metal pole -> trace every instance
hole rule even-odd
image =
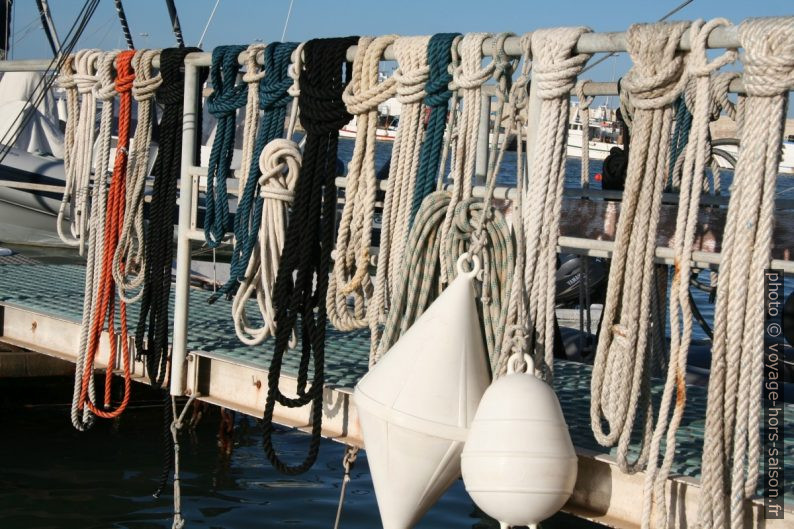
[[[193,203],[193,176],[188,169],[193,165],[197,134],[197,122],[198,83],[197,66],[186,61],[185,68],[185,84],[182,141],[179,211],[177,246],[173,341],[171,359],[171,375],[170,390],[172,395],[183,395],[185,389],[188,321],[189,313],[189,286],[191,262],[189,233]]]
[[[491,98],[487,93],[483,93],[482,98],[478,136],[475,158],[475,183],[478,185],[484,185],[486,179],[488,163],[490,122],[491,104]]]

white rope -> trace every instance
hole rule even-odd
[[[573,54],[579,37],[590,30],[583,27],[538,30],[532,34],[531,43],[533,62],[533,88],[541,100],[540,113],[531,172],[533,176],[524,188],[522,219],[526,245],[524,286],[528,295],[528,327],[534,337],[533,349],[535,369],[550,382],[553,375],[553,362],[557,245],[565,176],[566,138],[569,116],[570,92],[574,88],[577,76],[590,56],[586,54]]]
[[[652,404],[649,397],[649,372],[648,367],[652,288],[656,288],[653,262],[662,193],[668,173],[670,138],[674,103],[686,81],[683,56],[675,52],[681,37],[688,27],[687,23],[634,24],[627,30],[627,47],[634,64],[622,82],[624,89],[634,107],[632,138],[625,188],[618,223],[600,334],[592,377],[591,424],[596,440],[605,447],[617,444],[617,463],[623,472],[634,472],[643,467],[647,459],[652,428]],[[629,460],[628,449],[638,410],[642,415],[642,438],[639,454],[633,462]],[[608,425],[606,432],[602,423],[604,418]]]
[[[65,173],[65,188],[56,223],[56,227],[61,240],[68,245],[78,247],[81,256],[84,252],[87,235],[88,213],[88,196],[91,176],[93,143],[96,109],[95,99],[93,90],[97,82],[96,71],[96,63],[102,53],[98,50],[88,49],[78,51],[73,60],[74,73],[70,76],[68,72],[61,75],[61,86],[67,91],[67,118],[64,159]],[[63,232],[63,227],[67,210],[69,211],[69,234]],[[70,60],[65,68],[70,68]]]
[[[86,275],[80,333],[80,339],[75,366],[75,380],[71,413],[71,420],[75,428],[81,431],[91,427],[94,417],[86,406],[81,419],[78,406],[83,377],[86,369],[85,362],[89,331],[93,326],[95,318],[103,316],[95,313],[93,303],[97,297],[102,264],[101,259],[104,247],[107,190],[109,161],[115,92],[115,80],[113,76],[113,65],[118,51],[101,54],[97,70],[99,81],[95,88],[95,97],[102,102],[98,143],[99,155],[95,169],[96,179],[92,195],[92,204],[87,252]],[[89,377],[89,399],[96,403],[94,377]]]
[[[336,329],[347,331],[367,327],[367,301],[372,295],[373,289],[369,271],[371,238],[377,190],[378,186],[375,167],[376,133],[378,122],[378,107],[397,92],[397,74],[379,83],[379,66],[384,50],[395,42],[397,35],[377,37],[361,37],[358,41],[351,80],[345,89],[343,96],[348,112],[356,117],[357,134],[347,176],[348,185],[345,190],[345,200],[336,241],[336,256],[327,291],[326,306],[329,320]],[[381,244],[381,255],[385,256],[385,244]],[[353,308],[348,307],[348,298],[352,298]],[[398,150],[398,144],[395,140],[394,150]],[[385,258],[378,263],[387,263]]]
[[[739,25],[739,40],[743,48],[744,82],[747,95],[742,110],[741,148],[733,182],[722,246],[722,259],[717,294],[703,457],[700,520],[702,528],[737,528],[743,527],[745,499],[755,495],[761,447],[759,433],[764,362],[763,328],[764,306],[764,269],[768,267],[771,253],[775,190],[782,139],[783,124],[788,90],[794,83],[794,18],[748,19]],[[730,483],[730,507],[726,513],[725,483]]]
[[[581,175],[580,182],[582,189],[589,189],[589,152],[590,114],[589,110],[590,106],[594,100],[594,97],[585,95],[585,87],[590,81],[584,80],[576,83],[575,90],[578,101],[578,111],[582,129],[581,152]]]
[[[286,139],[274,139],[265,146],[259,159],[261,174],[259,179],[260,193],[264,200],[257,242],[248,264],[245,275],[232,304],[232,313],[238,338],[244,343],[250,345],[257,345],[276,332],[276,312],[273,300],[273,290],[286,234],[288,208],[293,199],[293,192],[298,179],[302,156],[296,142]],[[246,312],[246,305],[249,299],[255,295],[263,323],[258,327],[252,323]],[[290,347],[297,345],[294,333],[290,343]]]
[[[128,162],[125,211],[120,238],[113,257],[112,271],[121,301],[128,304],[136,302],[143,294],[142,286],[144,281],[146,252],[144,238],[143,208],[146,179],[148,175],[150,146],[152,137],[153,101],[157,89],[163,82],[160,74],[152,75],[153,62],[160,54],[160,50],[136,50],[132,60],[132,66],[135,73],[132,90],[132,94],[137,104],[137,124]]]
[[[701,20],[694,21],[689,29],[692,48],[686,65],[694,87],[691,128],[685,152],[681,156],[684,160],[680,183],[679,202],[674,240],[675,258],[675,270],[672,281],[670,300],[670,321],[671,337],[668,369],[656,426],[651,443],[644,491],[642,528],[651,528],[651,511],[654,504],[657,514],[656,527],[667,527],[668,517],[665,484],[674,460],[676,445],[676,432],[683,416],[686,400],[686,363],[692,335],[692,308],[690,303],[689,280],[692,273],[691,260],[698,221],[698,210],[707,161],[710,154],[709,135],[711,97],[710,93],[711,73],[737,59],[736,50],[729,50],[710,62],[706,54],[707,37],[715,28],[729,26],[729,20],[718,18],[705,23]],[[660,445],[665,438],[665,449],[661,466],[657,468]],[[670,417],[670,410],[674,396],[674,409]]]
[[[385,323],[388,304],[402,280],[399,268],[402,264],[405,253],[409,230],[409,215],[412,205],[421,146],[424,136],[423,126],[425,86],[428,76],[427,49],[429,37],[401,37],[394,42],[395,57],[399,63],[394,75],[398,100],[402,105],[399,128],[392,148],[392,155],[383,207],[376,277],[373,298],[367,313],[371,334],[371,358],[377,350],[381,336],[381,325]]]
[[[286,232],[288,210],[293,198],[293,193],[299,174],[302,155],[296,143],[291,140],[298,117],[297,99],[300,94],[299,78],[302,67],[302,51],[304,44],[302,43],[292,52],[288,75],[294,81],[287,93],[293,97],[291,112],[285,133],[286,139],[275,139],[264,147],[258,161],[261,173],[258,183],[263,202],[258,236],[246,269],[245,275],[232,302],[232,316],[238,338],[247,345],[257,345],[276,333],[276,312],[273,300],[273,292]],[[253,323],[246,310],[246,304],[255,295],[261,319],[261,325]],[[290,348],[297,346],[297,339],[294,331],[289,343]]]
[[[442,228],[441,235],[442,239],[446,239],[450,230],[454,213],[458,203],[472,196],[472,182],[474,174],[476,148],[479,134],[482,100],[482,85],[492,76],[495,66],[493,61],[488,62],[486,66],[482,67],[482,45],[485,39],[492,37],[490,33],[469,33],[463,37],[458,47],[461,57],[460,63],[454,68],[451,88],[456,89],[464,102],[455,133],[451,175],[453,182],[449,204]],[[446,272],[453,268],[446,255],[441,253],[441,275],[442,283],[448,283],[451,279]]]
[[[253,162],[253,152],[259,123],[262,113],[259,107],[259,83],[266,73],[257,62],[257,55],[263,52],[266,46],[261,43],[250,44],[246,51],[246,70],[242,78],[243,82],[247,83],[247,100],[245,108],[244,126],[242,136],[241,166],[238,173],[238,189],[243,190]]]

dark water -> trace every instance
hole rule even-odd
[[[100,421],[92,430],[82,433],[75,431],[68,420],[72,380],[60,378],[48,380],[0,382],[0,416],[3,432],[0,442],[0,528],[23,529],[170,528],[172,508],[170,487],[160,499],[152,498],[160,472],[161,422],[156,396],[138,384],[134,389],[135,405],[116,421]],[[188,526],[224,529],[260,527],[333,527],[341,483],[343,447],[337,443],[324,440],[317,465],[306,474],[291,478],[279,474],[271,468],[261,450],[261,431],[255,419],[237,416],[231,436],[219,436],[220,417],[217,408],[208,406],[195,430],[182,435],[182,508]],[[341,527],[362,529],[381,526],[365,454],[361,453],[356,461],[346,496]],[[478,513],[459,480],[416,527],[490,528],[499,526]],[[305,453],[309,436],[284,429],[279,431],[275,441],[287,458],[297,459]],[[592,525],[562,514],[543,524],[543,528],[588,527]]]

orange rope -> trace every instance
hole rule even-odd
[[[119,93],[120,103],[118,117],[118,140],[111,183],[108,193],[105,241],[102,258],[102,269],[98,291],[98,298],[94,307],[94,324],[91,329],[85,363],[88,367],[84,371],[78,409],[82,410],[85,405],[96,415],[103,418],[113,418],[119,416],[129,404],[131,384],[130,356],[127,327],[126,304],[120,301],[121,348],[124,382],[124,397],[116,410],[109,410],[111,401],[111,381],[117,354],[117,335],[115,325],[115,284],[112,273],[113,257],[119,240],[124,218],[126,194],[126,174],[129,144],[131,119],[131,89],[135,76],[131,66],[134,50],[119,53],[116,66],[117,74],[115,89]],[[99,341],[107,316],[110,350],[106,372],[104,402],[104,410],[100,410],[87,397],[90,377],[93,376],[93,367],[99,347]]]

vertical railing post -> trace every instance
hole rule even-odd
[[[198,99],[200,88],[198,84],[198,67],[186,58],[185,65],[185,80],[180,183],[176,269],[173,340],[171,358],[171,375],[170,390],[172,395],[184,395],[186,379],[187,334],[189,311],[189,287],[191,262],[189,233],[191,225],[192,210],[195,205],[193,201],[193,180],[191,170],[195,162],[198,115]]]

